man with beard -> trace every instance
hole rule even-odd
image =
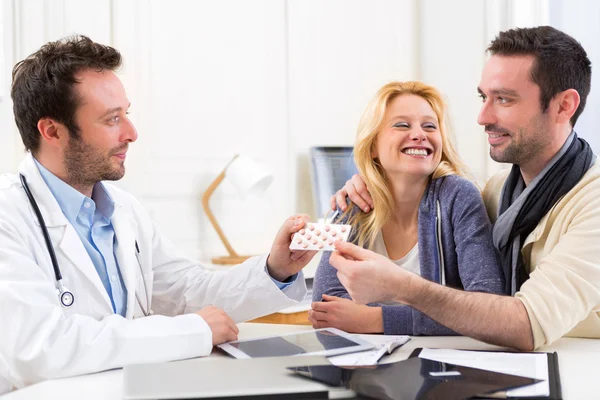
[[[485,128],[490,146],[490,156],[496,161],[514,164],[511,170],[502,172],[489,181],[484,192],[488,213],[495,222],[493,232],[495,246],[500,255],[506,278],[507,289],[514,297],[461,291],[439,285],[397,267],[387,258],[350,244],[341,243],[329,261],[338,271],[338,277],[356,302],[366,303],[395,300],[409,305],[459,333],[492,343],[527,350],[551,343],[563,336],[600,338],[600,166],[586,141],[578,137],[573,128],[584,107],[591,85],[591,64],[582,46],[570,36],[550,26],[502,31],[487,49],[491,56],[484,69],[478,90],[483,102],[478,121]],[[365,212],[374,206],[363,181],[356,175],[331,199],[345,209],[345,194]],[[322,311],[312,310],[309,317],[318,321]]]
[[[155,227],[144,209],[131,195],[103,181],[119,180],[124,176],[127,150],[139,135],[127,115],[130,104],[123,86],[114,71],[121,65],[121,55],[114,48],[97,44],[82,35],[47,44],[16,65],[13,71],[12,94],[16,124],[28,152],[16,175],[0,176],[0,351],[0,388],[20,387],[40,380],[99,371],[137,363],[159,362],[208,355],[214,345],[237,339],[237,322],[271,313],[304,299],[306,288],[301,271],[315,253],[289,251],[290,236],[305,224],[305,216],[295,216],[285,222],[275,238],[269,255],[253,258],[226,272],[212,273],[180,256]]]

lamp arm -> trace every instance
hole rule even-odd
[[[227,166],[221,173],[211,184],[205,192],[202,197],[202,202],[204,210],[207,216],[227,250],[232,257],[240,257],[234,250],[229,242],[225,236],[214,215],[211,211],[209,207],[209,201],[210,197],[218,186],[223,180],[225,177],[225,172],[227,168]]]

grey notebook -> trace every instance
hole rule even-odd
[[[124,367],[124,399],[177,399],[246,398],[309,399],[328,398],[328,387],[324,384],[304,379],[290,372],[286,367],[299,364],[298,357],[279,357],[244,359],[240,360],[222,357],[205,357],[168,363],[136,365]],[[304,356],[301,364],[327,364],[326,358],[319,356]]]

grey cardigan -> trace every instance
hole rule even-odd
[[[418,223],[418,236],[420,271],[423,278],[458,289],[503,294],[504,286],[504,277],[495,248],[492,241],[491,226],[480,192],[473,183],[463,178],[452,175],[432,180],[426,190],[419,206]],[[406,305],[382,305],[384,334],[425,335],[456,335],[455,332],[433,320],[424,314]],[[321,301],[323,294],[347,298],[351,298],[336,276],[336,271],[329,263],[331,252],[324,252],[316,273],[313,292],[313,301]]]

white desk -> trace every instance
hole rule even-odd
[[[588,339],[562,338],[551,346],[543,347],[540,351],[557,351],[559,355],[559,365],[563,396],[565,400],[594,399],[600,398],[600,389],[597,382],[598,376],[597,370],[600,351],[600,340]],[[79,400],[83,399],[96,400],[112,400],[122,399],[123,384],[121,369],[82,376],[42,382],[20,390],[13,392],[1,397],[2,400],[41,399]],[[414,337],[411,341],[386,358],[394,361],[406,359],[415,348],[419,347],[488,350],[501,348],[490,345],[465,337]],[[240,329],[239,338],[248,338],[308,329],[313,329],[305,326],[244,323],[239,325]],[[209,362],[212,357],[224,357],[220,354],[214,354],[203,359]],[[368,339],[368,335],[361,335]]]

